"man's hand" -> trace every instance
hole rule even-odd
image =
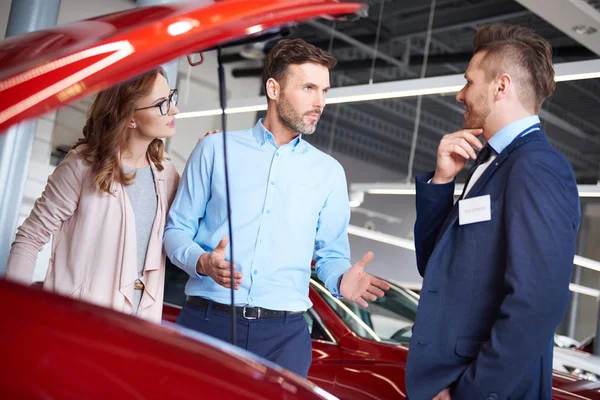
[[[345,298],[360,305],[364,308],[368,307],[366,300],[374,301],[379,297],[384,296],[384,290],[389,290],[389,285],[385,282],[369,274],[364,272],[364,268],[373,259],[373,252],[370,251],[365,254],[361,260],[346,271],[343,276],[340,286],[340,294]]]
[[[228,237],[224,236],[212,253],[203,253],[197,263],[196,269],[199,274],[206,275],[212,278],[217,283],[227,288],[231,288],[230,262],[225,261],[225,250],[228,244]],[[238,271],[234,271],[234,289],[239,289],[239,286],[242,282],[242,274]]]
[[[448,388],[446,388],[436,395],[432,400],[451,400],[450,392]]]
[[[435,173],[432,182],[436,184],[442,184],[451,182],[464,167],[469,158],[476,159],[477,157],[474,149],[480,150],[484,147],[478,138],[483,133],[483,129],[464,129],[453,133],[445,135],[440,142],[437,153],[437,164]]]

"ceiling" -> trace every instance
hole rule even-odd
[[[554,62],[563,62],[597,59],[600,47],[600,0],[441,0],[435,2],[428,61],[425,76],[447,75],[465,72],[471,55],[474,34],[478,26],[496,22],[512,23],[530,27],[549,41],[554,50]],[[355,21],[314,21],[300,25],[291,34],[332,52],[340,62],[331,75],[332,87],[391,81],[420,77],[431,4],[425,0],[366,0],[369,6],[369,16]],[[323,115],[316,134],[307,139],[321,148],[345,154],[399,172],[407,172],[418,105],[416,97],[330,106]],[[544,103],[540,115],[550,140],[572,162],[579,183],[595,183],[600,180],[600,79],[559,83],[553,96]],[[463,109],[453,96],[434,95],[422,98],[419,127],[413,166],[415,174],[434,169],[437,144],[443,134],[454,132],[461,127]],[[233,68],[234,76],[260,76],[260,68],[241,68]],[[575,32],[573,26],[582,25],[597,29],[596,33],[582,35]],[[245,58],[237,52],[230,52],[225,60],[232,64]],[[375,44],[380,57],[373,63]],[[269,42],[265,46],[265,52],[274,44]]]

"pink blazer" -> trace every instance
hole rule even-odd
[[[9,256],[6,278],[26,284],[31,283],[38,254],[52,235],[52,246],[50,262],[44,284],[44,289],[107,307],[130,314],[133,308],[134,282],[138,278],[135,218],[125,189],[121,184],[113,183],[111,194],[101,191],[94,182],[91,167],[84,161],[77,148],[71,151],[49,178],[42,196],[37,200],[31,213],[18,231]],[[159,171],[151,164],[154,175],[158,205],[150,239],[142,279],[145,289],[138,311],[138,317],[157,322],[161,320],[165,274],[165,254],[162,248],[162,238],[168,210],[177,190],[179,176],[170,158],[165,156],[163,171]]]

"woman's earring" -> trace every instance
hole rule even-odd
[[[135,128],[138,126],[134,123],[133,123],[132,128],[136,129]]]

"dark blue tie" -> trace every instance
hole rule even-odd
[[[487,162],[490,158],[492,154],[492,148],[487,144],[480,152],[477,157],[472,167],[470,168],[467,179],[464,186],[460,199],[464,198],[466,190],[471,179],[476,169],[481,165]]]

